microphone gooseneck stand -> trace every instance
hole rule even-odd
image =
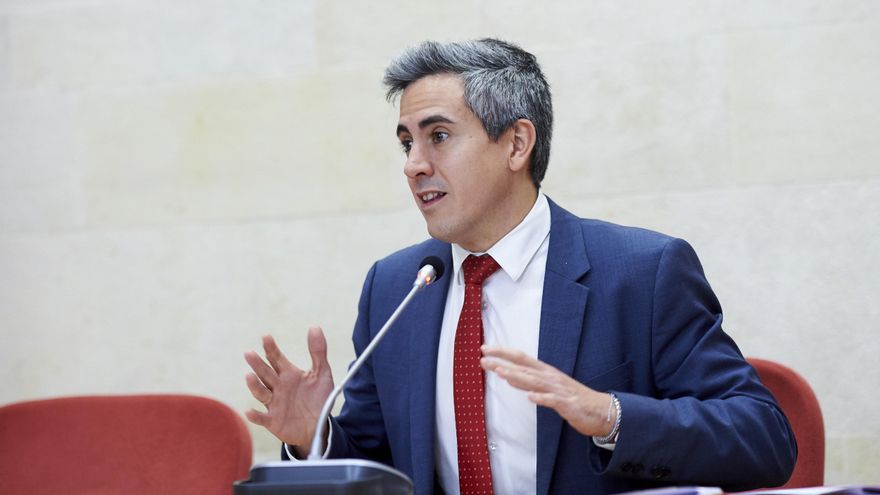
[[[330,411],[336,399],[352,376],[357,372],[379,343],[403,310],[420,290],[443,276],[444,268],[443,261],[433,255],[423,260],[412,288],[376,335],[352,365],[344,378],[333,390],[325,401],[317,423],[308,458],[304,461],[276,461],[253,466],[248,480],[234,482],[233,495],[343,495],[369,493],[380,493],[394,495],[409,495],[413,493],[413,482],[404,474],[386,465],[362,459],[322,459],[321,452]]]

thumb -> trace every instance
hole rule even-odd
[[[308,336],[308,348],[312,361],[312,371],[317,372],[329,367],[327,356],[327,343],[323,331],[319,326],[309,327]]]

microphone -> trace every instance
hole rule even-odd
[[[318,419],[315,433],[307,460],[292,463],[280,461],[259,464],[251,467],[249,479],[233,483],[233,495],[274,495],[282,492],[291,495],[312,495],[319,493],[344,495],[360,493],[382,493],[388,495],[412,495],[414,487],[412,482],[406,475],[395,469],[377,462],[359,459],[322,459],[321,453],[324,434],[331,408],[344,386],[363,364],[416,293],[440,278],[444,272],[443,260],[435,256],[429,256],[422,261],[412,288],[384,325],[352,365],[344,379],[336,386],[326,400]]]
[[[439,258],[435,256],[429,256],[424,258],[420,264],[421,267],[417,277],[417,283],[420,278],[431,276],[430,275],[427,270],[433,269],[434,271],[433,278],[426,280],[426,285],[432,283],[441,278],[444,273],[445,267],[443,261]]]
[[[416,293],[428,285],[441,278],[445,270],[444,262],[436,256],[428,256],[422,260],[415,280],[411,289],[377,334],[351,366],[347,374],[343,379],[333,390],[326,400],[318,417],[316,428],[307,460],[320,460],[324,434],[332,406],[345,385],[360,368],[366,360],[372,353],[402,311],[409,303]]]

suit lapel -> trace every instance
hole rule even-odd
[[[538,355],[539,359],[557,368],[567,375],[573,375],[582,335],[589,288],[579,282],[590,269],[582,231],[578,219],[550,201],[551,215],[551,227],[543,292]],[[537,494],[542,495],[548,493],[557,455],[564,420],[555,411],[539,406],[537,414]]]
[[[589,289],[579,282],[590,269],[579,220],[550,200],[551,228],[543,292],[538,355],[539,359],[569,375],[573,374],[584,324],[585,310]],[[434,467],[436,371],[440,332],[452,271],[451,251],[448,244],[438,242],[438,247],[430,253],[445,261],[447,273],[435,284],[426,288],[407,311],[407,327],[412,329],[409,336],[409,391],[411,446],[414,485],[417,493],[430,493],[435,485]],[[537,413],[537,493],[543,495],[548,492],[556,460],[563,423],[562,417],[550,409],[539,407]]]
[[[425,288],[418,298],[413,300],[413,307],[409,313],[412,323],[406,326],[411,327],[409,359],[410,361],[409,390],[411,441],[410,440],[413,471],[413,480],[416,493],[430,493],[435,483],[434,476],[435,408],[437,355],[442,322],[449,285],[452,275],[452,266],[451,251],[448,244],[442,244],[432,255],[438,256],[445,263],[446,273],[434,284]]]

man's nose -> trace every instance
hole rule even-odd
[[[420,147],[413,144],[407,156],[407,159],[404,168],[405,175],[410,178],[414,178],[420,175],[432,175],[432,168],[426,155],[421,151]]]

